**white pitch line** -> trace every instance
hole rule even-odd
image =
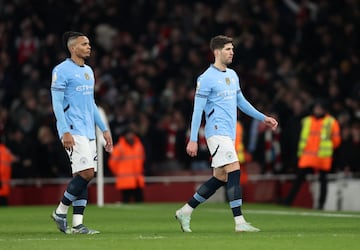
[[[305,216],[324,217],[330,217],[349,218],[360,218],[360,215],[356,214],[333,213],[325,213],[311,212],[291,211],[270,210],[269,210],[246,210],[246,213],[261,214],[283,215],[301,216]]]
[[[152,240],[163,239],[166,237],[162,236],[148,236],[138,235],[140,236],[136,237],[137,239],[144,240]]]
[[[4,239],[0,238],[0,242],[7,241],[17,242],[34,241],[72,241],[77,240],[77,238],[71,237],[72,238],[68,238],[64,237],[66,238],[30,238],[10,239]],[[129,239],[134,240],[132,239],[139,240],[160,240],[168,238],[166,236],[156,235],[158,236],[154,236],[138,235],[140,236],[122,237],[118,237],[119,240],[124,239]],[[88,236],[90,237],[86,238],[88,240],[101,241],[108,240],[112,240],[112,238],[106,237],[97,238],[99,237]]]

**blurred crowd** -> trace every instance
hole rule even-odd
[[[146,150],[145,175],[152,175],[174,170],[191,169],[191,159],[186,155],[185,146],[189,131],[196,79],[209,65],[213,59],[208,47],[209,39],[215,35],[223,34],[234,38],[235,56],[231,67],[237,71],[241,78],[241,87],[246,98],[260,110],[277,117],[280,123],[280,129],[274,132],[271,143],[265,139],[265,127],[241,113],[239,118],[244,128],[244,144],[252,160],[260,164],[262,173],[292,173],[296,168],[296,150],[301,118],[308,114],[315,98],[322,97],[330,102],[330,113],[336,117],[340,123],[343,142],[335,157],[333,171],[345,171],[349,175],[359,175],[360,171],[360,52],[360,2],[355,0],[225,0],[221,1],[173,0],[146,1],[142,0],[75,0],[71,1],[33,0],[0,0],[0,132],[2,141],[10,150],[15,157],[12,167],[14,178],[51,177],[70,176],[69,162],[56,133],[50,93],[51,71],[54,66],[68,56],[61,40],[63,31],[72,30],[83,32],[90,38],[93,56],[86,62],[94,69],[96,80],[96,101],[105,111],[115,143],[130,126],[140,137]],[[273,146],[275,150],[273,156],[263,153]],[[105,174],[110,174],[106,165]]]

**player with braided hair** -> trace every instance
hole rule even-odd
[[[53,109],[56,119],[58,134],[70,158],[73,177],[69,183],[58,206],[51,216],[60,231],[64,233],[94,234],[100,231],[88,229],[83,223],[83,217],[88,197],[88,184],[93,179],[97,165],[97,158],[95,128],[96,124],[101,130],[106,143],[105,150],[110,153],[113,147],[112,138],[109,130],[101,117],[97,106],[94,99],[94,86],[95,80],[93,71],[90,66],[85,64],[85,60],[90,56],[91,48],[88,37],[79,32],[70,31],[64,33],[63,38],[64,42],[71,56],[53,68],[52,75],[51,89]],[[72,227],[68,229],[67,222],[67,215],[70,204],[73,206],[73,212]]]

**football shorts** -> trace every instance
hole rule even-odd
[[[78,135],[73,135],[74,140],[75,144],[72,150],[66,150],[69,156],[71,164],[73,174],[78,172],[84,170],[92,168],[96,171],[97,171],[97,157],[96,144],[96,140],[89,140],[87,137]]]
[[[223,136],[215,135],[207,139],[207,142],[208,146],[212,159],[211,167],[218,168],[216,167],[221,167],[238,161],[237,155],[235,150],[235,146],[234,142],[231,138],[227,136]]]

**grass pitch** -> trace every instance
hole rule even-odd
[[[206,203],[199,206],[193,213],[191,226],[194,233],[183,233],[174,217],[175,210],[182,205],[174,203],[146,204],[136,205],[107,205],[102,208],[91,205],[87,207],[84,222],[88,227],[101,231],[101,234],[93,235],[66,235],[59,232],[50,217],[51,213],[55,206],[40,206],[10,207],[0,208],[0,249],[54,250],[59,249],[87,249],[118,250],[147,249],[186,250],[197,249],[215,250],[236,249],[251,250],[272,249],[276,250],[315,249],[337,249],[359,249],[360,241],[360,213],[332,212],[325,212],[305,209],[287,208],[272,205],[246,204],[242,207],[245,218],[255,226],[260,228],[262,232],[254,233],[235,233],[231,211],[226,203]]]

